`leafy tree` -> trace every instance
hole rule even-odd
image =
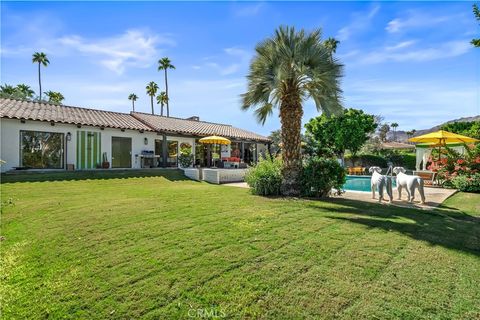
[[[45,67],[50,63],[45,53],[41,52],[35,52],[32,57],[32,62],[34,63],[38,63],[38,69],[39,89],[39,100],[41,100],[42,96],[41,76],[41,65],[45,66]]]
[[[161,116],[163,116],[164,112],[164,106],[167,102],[168,104],[168,98],[166,92],[164,92],[162,91],[157,97],[157,104],[160,104],[161,106]]]
[[[390,125],[391,127],[392,129],[393,127],[393,140],[396,141],[396,130],[399,125],[399,124],[395,122]]]
[[[379,127],[378,132],[380,140],[383,142],[387,141],[387,135],[390,130],[390,127],[387,123],[383,124]]]
[[[341,92],[339,82],[342,72],[342,66],[336,61],[331,62],[329,50],[325,47],[321,38],[321,30],[316,30],[307,34],[303,29],[297,32],[294,27],[280,26],[271,38],[267,38],[256,46],[256,54],[252,60],[247,78],[248,82],[248,91],[242,95],[243,102],[242,107],[243,111],[255,107],[255,114],[259,122],[264,123],[269,115],[273,115],[273,108],[280,108],[281,134],[283,145],[282,194],[295,196],[300,194],[300,175],[302,170],[301,153],[301,123],[303,112],[303,104],[306,99],[311,97],[314,101],[318,110],[329,115],[343,110],[338,98]]]
[[[153,99],[153,98],[156,94],[159,88],[157,84],[155,82],[151,81],[151,82],[147,84],[146,89],[147,95],[149,95],[151,99],[151,108],[152,114],[154,114]]]
[[[135,111],[135,102],[138,98],[138,96],[136,94],[132,93],[128,96],[128,99],[132,101],[132,110]]]
[[[169,104],[168,87],[168,83],[167,70],[170,69],[175,69],[175,66],[171,64],[171,62],[169,58],[167,57],[163,57],[165,58],[161,58],[158,62],[159,63],[158,70],[158,71],[163,70],[164,70],[165,84],[165,92],[167,99],[166,98],[167,112],[167,117],[169,117]]]
[[[476,19],[476,20],[480,22],[480,10],[477,4],[473,4],[473,12]],[[476,47],[480,47],[480,39],[472,39],[470,43]]]
[[[342,157],[347,149],[354,155],[358,152],[363,145],[367,142],[370,136],[375,130],[377,126],[374,115],[365,114],[362,110],[352,109],[345,109],[342,115],[327,117],[325,114],[312,119],[305,125],[307,135],[310,139],[310,146],[313,147],[309,150],[311,154],[321,156],[327,156],[335,154]]]
[[[459,134],[478,139],[480,139],[480,121],[474,121],[470,122],[454,122],[446,124],[441,127],[441,129],[446,131]]]
[[[60,92],[48,91],[43,93],[49,98],[48,102],[54,104],[62,104],[63,100],[65,99],[63,95]]]

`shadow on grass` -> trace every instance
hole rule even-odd
[[[361,202],[361,201],[338,199],[328,200],[339,205],[328,209],[332,215],[326,216],[331,219],[347,221],[352,223],[359,224],[372,228],[376,228],[391,231],[398,232],[416,240],[424,241],[434,245],[438,245],[446,248],[453,249],[480,256],[480,218],[468,215],[457,210],[447,209],[443,208],[430,211]],[[309,206],[316,207],[315,203],[311,203]]]
[[[121,179],[135,178],[152,177],[162,177],[170,181],[193,181],[186,177],[180,169],[149,169],[144,170],[93,170],[89,171],[59,172],[24,172],[16,174],[1,174],[1,183],[37,182],[56,181],[67,181],[90,180]]]

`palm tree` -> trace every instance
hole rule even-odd
[[[43,93],[49,98],[48,102],[50,103],[57,104],[61,104],[64,99],[64,96],[60,92],[48,91]]]
[[[473,11],[475,18],[479,23],[480,21],[480,10],[477,4],[473,4]],[[476,47],[480,47],[480,38],[476,39],[472,39],[471,41],[471,44]]]
[[[25,84],[18,84],[15,89],[21,98],[25,99],[29,99],[33,97],[35,93],[31,88],[31,87]]]
[[[167,70],[170,69],[175,69],[175,66],[172,65],[170,59],[167,57],[163,57],[165,58],[161,58],[158,62],[159,63],[158,70],[158,71],[163,70],[164,70],[165,84],[165,90],[167,98],[166,102],[167,108],[167,117],[169,117],[169,108],[168,83]]]
[[[41,52],[36,52],[33,54],[32,61],[34,63],[38,63],[38,68],[39,88],[39,93],[40,99],[39,97],[40,101],[42,96],[41,81],[41,74],[40,69],[41,71],[41,65],[45,66],[45,67],[50,63],[45,53]]]
[[[273,36],[259,43],[256,47],[256,54],[251,63],[248,77],[248,91],[242,95],[242,110],[253,108],[258,121],[264,123],[267,117],[272,114],[274,108],[279,108],[281,124],[281,139],[283,143],[282,192],[285,195],[299,195],[299,179],[302,166],[301,159],[301,122],[303,114],[303,102],[310,97],[314,100],[317,110],[330,115],[341,111],[342,107],[338,98],[341,92],[339,85],[343,66],[329,59],[329,53],[321,41],[321,30],[316,30],[308,34],[303,30],[296,32],[294,28],[283,26],[276,30]]]
[[[165,91],[164,93],[163,90],[157,97],[157,104],[160,104],[161,106],[161,116],[163,116],[164,105],[167,103],[168,103],[168,98]]]
[[[336,51],[337,47],[340,42],[334,38],[330,37],[328,39],[324,41],[324,46],[326,47],[330,54],[330,58],[333,62],[333,54],[337,52]]]
[[[132,109],[134,113],[135,111],[135,102],[138,98],[138,96],[136,94],[132,93],[128,96],[128,99],[132,101]]]
[[[399,126],[398,123],[395,122],[391,124],[391,128],[393,128],[393,140],[396,141],[396,128]]]
[[[16,93],[16,88],[10,85],[6,84],[2,85],[0,85],[0,95],[1,97],[10,98],[14,97]]]
[[[152,114],[154,114],[153,99],[153,98],[156,94],[159,88],[157,84],[155,82],[151,81],[146,87],[147,96],[148,95],[149,95],[151,99],[151,106]]]

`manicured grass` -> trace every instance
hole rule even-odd
[[[2,177],[2,230],[1,254],[2,264],[0,294],[3,319],[44,318],[97,319],[157,319],[186,318],[196,314],[225,316],[229,318],[292,318],[465,319],[478,319],[480,315],[480,220],[472,215],[478,214],[479,195],[458,194],[447,201],[448,206],[433,212],[341,200],[322,201],[266,198],[251,195],[246,189],[212,185],[185,180],[177,171],[158,171],[149,174],[135,173],[98,174],[90,181],[88,175],[61,174]],[[56,181],[43,181],[53,177]]]

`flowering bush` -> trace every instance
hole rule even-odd
[[[429,159],[430,164],[427,168],[432,171],[437,172],[438,177],[442,182],[443,186],[456,188],[462,191],[473,192],[480,192],[480,185],[479,181],[480,173],[480,143],[475,148],[471,149],[466,146],[465,148],[466,152],[462,155],[455,151],[447,147],[444,154],[445,157],[435,161],[436,160]],[[438,159],[438,156],[433,155],[432,157]]]

